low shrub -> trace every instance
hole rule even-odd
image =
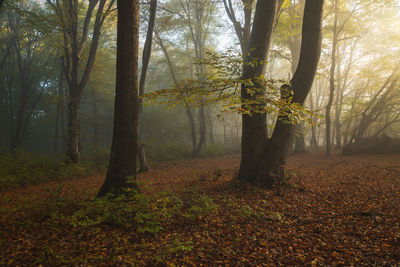
[[[181,221],[182,217],[191,220],[197,220],[206,217],[215,211],[218,207],[211,198],[205,195],[200,195],[194,194],[195,198],[186,199],[184,202],[174,194],[168,191],[157,193],[151,196],[146,195],[133,190],[125,189],[125,193],[118,195],[114,195],[110,194],[103,198],[98,198],[90,201],[86,200],[82,201],[79,209],[74,212],[70,217],[66,218],[70,224],[76,227],[95,227],[103,225],[108,225],[127,228],[133,228],[137,232],[155,235],[163,229],[162,225],[168,222]]]
[[[117,196],[110,194],[103,198],[97,198],[91,201],[85,201],[81,203],[81,208],[75,212],[70,218],[70,224],[76,227],[89,227],[107,224],[115,226],[128,228],[133,227],[140,233],[144,233],[155,234],[162,230],[161,222],[165,221],[177,214],[182,206],[182,201],[171,193],[163,193],[150,197],[126,188],[125,193]]]
[[[183,215],[184,217],[192,219],[198,219],[203,218],[215,211],[217,209],[218,205],[214,203],[213,199],[205,195],[200,195],[194,199],[193,203]]]
[[[79,164],[67,165],[61,157],[53,157],[49,155],[36,155],[26,152],[21,149],[16,149],[10,153],[2,156],[0,156],[0,191],[8,190],[13,188],[35,184],[43,182],[61,179],[80,177],[86,176],[92,174],[95,170],[92,163],[88,161],[83,161]]]

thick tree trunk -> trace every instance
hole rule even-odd
[[[79,114],[80,98],[71,97],[68,103],[68,114],[67,139],[67,149],[66,153],[69,161],[72,163],[78,163],[80,159],[79,136],[80,129],[79,122]]]
[[[128,180],[136,177],[136,168],[138,113],[138,59],[139,37],[139,0],[118,0],[117,49],[116,93],[115,98],[114,127],[110,161],[106,178],[97,195],[101,197],[109,193],[118,194],[123,193],[123,188],[128,186]],[[136,185],[129,185],[136,188]]]
[[[278,116],[278,120],[275,126],[273,134],[270,140],[264,145],[263,150],[264,148],[263,154],[261,158],[258,162],[258,170],[256,182],[268,187],[272,187],[284,179],[284,168],[289,151],[290,140],[293,134],[293,129],[294,127],[290,124],[283,122],[289,119],[285,116]]]
[[[294,102],[302,105],[304,102],[311,88],[317,68],[321,49],[321,28],[323,5],[323,0],[307,0],[305,5],[302,32],[302,40],[300,58],[298,66],[290,84],[294,94],[293,99]],[[265,144],[263,153],[259,166],[257,178],[257,182],[270,187],[284,181],[284,168],[287,158],[289,141],[293,132],[293,126],[287,122],[289,118],[284,115],[279,115],[271,139]],[[284,86],[282,90],[291,89]],[[283,90],[283,95],[286,95]]]
[[[264,74],[267,56],[277,9],[277,0],[258,0],[257,2],[253,25],[248,48],[245,54],[244,60],[243,69],[243,79],[254,79]],[[263,145],[267,139],[266,130],[266,115],[251,109],[252,115],[242,114],[242,133],[241,158],[240,167],[237,178],[240,181],[252,181],[256,178],[258,170],[258,164],[263,152]],[[261,84],[256,82],[254,89],[242,83],[241,96],[244,102],[251,100],[264,93],[264,89]],[[248,63],[249,59],[256,59],[260,62],[254,65]],[[255,96],[250,92],[247,90],[256,90]],[[255,109],[260,108],[252,105],[250,108]]]

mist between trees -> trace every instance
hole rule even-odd
[[[319,49],[318,36],[307,35],[305,1],[212,1],[169,0],[171,1],[140,1],[139,45],[138,56],[139,112],[137,149],[142,170],[147,170],[146,156],[151,162],[243,152],[239,177],[259,177],[276,168],[272,166],[265,168],[264,160],[273,161],[266,151],[281,154],[280,161],[289,153],[312,151],[324,151],[329,156],[334,149],[349,154],[361,152],[398,152],[400,148],[398,137],[400,120],[398,78],[398,5],[396,1],[325,1],[321,22],[322,42]],[[117,7],[115,1],[105,0],[80,1],[74,0],[21,1],[4,1],[1,7],[0,66],[2,81],[0,85],[1,134],[0,145],[4,154],[20,148],[33,153],[55,154],[71,163],[78,163],[81,158],[107,162],[113,131],[117,37]],[[318,18],[315,14],[309,17],[311,27],[318,25]],[[315,46],[314,51],[305,51],[310,46]],[[276,176],[283,170],[274,170]]]
[[[0,0],[0,265],[77,266],[335,266],[394,266],[399,263],[400,149],[400,5],[398,0],[80,0]]]

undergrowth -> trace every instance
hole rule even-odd
[[[72,178],[83,177],[92,174],[97,171],[99,171],[99,166],[90,161],[86,160],[81,161],[79,164],[73,164],[69,165],[65,163],[64,159],[60,157],[47,155],[34,155],[21,149],[17,149],[6,155],[0,155],[0,191],[8,190],[14,188],[36,184],[43,182]]]
[[[216,211],[218,206],[214,203],[213,199],[205,195],[200,195],[193,193],[191,198],[183,200],[173,193],[168,191],[157,192],[150,196],[143,194],[131,189],[127,188],[123,194],[117,195],[109,194],[105,197],[92,200],[85,200],[79,205],[82,206],[69,217],[68,222],[75,227],[92,227],[104,225],[108,225],[127,228],[132,228],[139,233],[156,234],[163,229],[162,225],[170,221],[179,220],[185,218],[194,221],[205,217]]]

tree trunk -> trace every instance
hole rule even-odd
[[[191,131],[192,149],[192,157],[195,157],[196,147],[197,141],[196,136],[195,123],[192,112],[190,108],[188,103],[185,103],[185,111],[188,117],[190,127]]]
[[[137,155],[139,159],[139,173],[145,172],[148,171],[147,160],[147,158],[145,152],[145,145],[138,142],[137,143]]]
[[[210,108],[208,114],[209,122],[209,126],[210,126],[209,130],[209,134],[210,144],[214,144],[214,139],[213,122],[212,111]]]
[[[79,106],[82,93],[87,84],[94,64],[101,33],[101,29],[106,17],[110,14],[115,0],[105,0],[89,1],[84,17],[82,24],[79,19],[80,10],[80,2],[76,1],[66,1],[61,5],[58,0],[54,1],[48,0],[47,2],[54,11],[62,25],[63,43],[64,53],[62,57],[63,69],[68,86],[70,98],[68,108],[69,119],[67,135],[67,156],[71,162],[75,163],[79,162],[80,157],[79,152]],[[97,9],[93,25],[93,30],[90,35],[91,43],[87,45],[93,14],[96,7]],[[88,54],[82,61],[84,52],[90,45]]]
[[[341,149],[342,147],[342,133],[340,119],[339,120],[340,116],[339,113],[336,113],[335,118],[335,137],[336,141],[335,148],[337,149]]]
[[[326,119],[326,156],[330,156],[331,152],[331,114],[330,114],[334,96],[335,88],[335,79],[336,57],[336,51],[338,35],[337,27],[338,21],[338,0],[334,0],[334,14],[333,37],[332,42],[331,59],[331,63],[329,83],[330,83],[330,90],[328,102],[325,115]]]
[[[294,75],[290,83],[291,88],[293,91],[293,103],[303,104],[311,88],[317,68],[321,49],[321,29],[323,5],[323,0],[307,0],[305,5],[304,12],[302,32],[302,40],[300,58],[298,66]],[[290,119],[285,115],[279,115],[271,138],[264,146],[263,154],[260,161],[258,161],[258,167],[257,182],[270,187],[284,181],[284,168],[288,153],[288,147],[290,138],[293,132],[293,126],[286,122]],[[287,85],[282,87],[282,91],[289,89]],[[282,95],[287,95],[284,91]]]
[[[96,150],[99,146],[98,128],[97,117],[98,116],[97,103],[96,92],[94,88],[93,87],[92,94],[92,110],[94,119],[93,122],[93,139],[94,147]]]
[[[58,90],[57,95],[56,119],[55,123],[54,142],[54,153],[56,153],[59,151],[60,127],[60,118],[63,119],[62,113],[64,112],[63,107],[64,109],[64,77],[62,71],[61,72],[59,78]]]
[[[311,135],[310,146],[314,147],[314,150],[317,151],[318,151],[318,144],[317,137],[315,129],[316,118],[312,118],[313,121],[311,127]],[[309,98],[310,102],[310,107],[311,111],[315,111],[314,104],[313,95],[311,94]]]
[[[265,60],[267,56],[277,9],[277,0],[257,0],[256,9],[248,49],[245,54],[243,68],[243,79],[253,79],[264,74],[266,64]],[[257,175],[259,158],[261,158],[263,151],[263,145],[267,139],[266,132],[266,115],[251,109],[252,115],[242,114],[242,133],[241,158],[240,167],[237,178],[240,181],[253,181]],[[255,89],[242,83],[241,96],[244,101],[249,101],[253,100],[264,93],[262,85],[256,82]],[[248,64],[249,59],[257,59],[260,64]],[[252,95],[248,90],[255,90],[257,91],[256,95]],[[258,107],[249,107],[255,109]]]
[[[184,103],[185,107],[185,111],[188,117],[190,127],[191,131],[192,149],[192,157],[195,157],[197,141],[196,136],[196,132],[195,123],[192,111],[190,107],[189,103],[186,102]],[[161,48],[165,56],[170,72],[171,77],[173,80],[175,86],[178,86],[178,81],[176,77],[175,71],[171,61],[167,50],[162,40],[156,30],[155,35],[156,33],[156,40],[159,45]]]
[[[300,123],[296,125],[295,140],[295,147],[293,151],[294,154],[298,154],[306,152],[306,148],[304,134],[304,123],[300,122],[302,123]]]
[[[199,142],[196,148],[194,155],[194,157],[198,157],[203,150],[206,144],[206,126],[205,113],[205,109],[204,105],[201,105],[199,109],[199,133],[200,137],[199,138]]]
[[[99,198],[109,193],[118,194],[123,193],[123,188],[128,186],[128,180],[136,177],[136,168],[138,113],[138,60],[139,38],[139,0],[117,0],[118,10],[117,37],[116,89],[114,113],[114,122],[113,137],[110,160],[106,178],[98,193]],[[137,186],[130,184],[131,187],[137,188]]]
[[[318,144],[317,137],[315,129],[315,127],[313,124],[311,127],[311,136],[310,145],[315,148],[313,149],[316,151],[318,151]]]
[[[156,12],[157,6],[157,0],[150,0],[150,13],[147,32],[145,43],[143,50],[142,61],[142,67],[139,85],[139,109],[138,122],[139,120],[138,135],[137,149],[139,160],[139,172],[144,172],[148,171],[147,160],[145,151],[145,147],[140,141],[140,137],[139,130],[141,123],[141,115],[143,107],[143,102],[141,97],[144,95],[145,88],[145,84],[146,76],[151,54],[153,35],[153,31],[155,23]]]
[[[79,122],[79,114],[80,98],[70,97],[68,104],[68,114],[67,139],[67,149],[66,153],[68,160],[72,163],[78,163],[80,159],[79,136],[80,129]]]
[[[223,134],[224,142],[224,146],[226,149],[228,144],[227,141],[227,135],[226,130],[227,132],[225,118],[223,118]]]

